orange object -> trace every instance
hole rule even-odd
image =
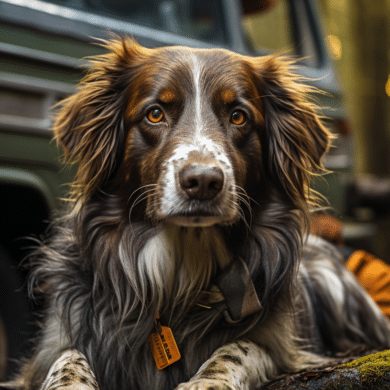
[[[387,317],[390,317],[390,266],[383,261],[368,253],[362,250],[358,250],[353,253],[346,262],[346,266],[352,271],[360,283],[372,297]]]
[[[337,245],[343,245],[342,230],[343,223],[336,218],[328,214],[313,214],[311,221],[311,233],[315,235],[319,236]]]
[[[157,331],[152,333],[148,338],[147,341],[153,357],[155,361],[157,368],[161,370],[174,363],[180,359],[181,357],[180,353],[173,335],[172,330],[168,327],[158,324]]]

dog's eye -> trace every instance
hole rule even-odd
[[[147,115],[148,120],[153,123],[157,123],[161,121],[164,117],[164,115],[161,109],[157,108],[154,108],[150,110]]]
[[[240,110],[236,110],[232,113],[231,118],[231,122],[235,125],[239,125],[243,124],[246,120],[246,116],[244,112]]]

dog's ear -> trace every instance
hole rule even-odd
[[[272,179],[278,181],[292,200],[296,202],[311,200],[307,190],[308,183],[311,175],[322,170],[322,158],[328,149],[331,137],[330,133],[322,124],[315,107],[308,97],[309,93],[315,92],[315,89],[299,82],[299,77],[292,72],[293,62],[276,56],[260,57],[253,60],[257,78],[259,92],[263,102],[265,121],[265,153],[268,159],[267,168]]]
[[[107,181],[115,168],[118,152],[123,146],[123,117],[126,101],[126,87],[128,86],[131,66],[147,51],[130,39],[115,39],[102,44],[108,49],[108,53],[91,59],[91,67],[86,76],[80,84],[78,92],[61,102],[54,125],[54,130],[57,141],[64,149],[65,162],[78,163],[77,173],[73,183],[73,197],[87,199]]]

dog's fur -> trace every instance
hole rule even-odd
[[[39,388],[53,363],[65,349],[74,348],[86,356],[101,390],[149,389],[253,389],[281,374],[322,362],[320,356],[346,350],[359,344],[375,347],[390,346],[390,330],[387,320],[343,265],[336,251],[322,241],[306,238],[312,194],[308,187],[310,176],[321,169],[321,159],[328,147],[329,137],[307,96],[310,88],[301,84],[291,70],[293,63],[273,56],[252,58],[221,50],[197,50],[181,47],[146,49],[129,39],[118,39],[105,43],[110,53],[96,58],[78,93],[64,101],[54,126],[57,139],[64,148],[67,161],[79,163],[72,189],[72,210],[54,224],[50,235],[33,259],[32,285],[35,294],[44,293],[48,305],[44,325],[35,356],[22,368],[23,387],[30,390]],[[209,289],[213,280],[236,256],[244,259],[256,287],[263,309],[234,324],[228,323],[220,312],[196,305],[200,291]],[[182,356],[181,360],[162,371],[157,370],[146,341],[153,328],[158,310],[163,324],[171,327]]]

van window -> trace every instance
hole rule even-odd
[[[260,8],[257,13],[255,9],[245,14],[242,21],[248,45],[255,51],[268,52],[292,50],[293,46],[292,31],[288,4],[285,0],[280,0],[271,5],[265,9]],[[263,2],[259,1],[260,5]]]
[[[320,64],[314,29],[309,14],[306,2],[299,0],[294,1],[282,0],[241,0],[243,7],[243,14],[242,25],[248,48],[255,54],[267,54],[271,52],[278,52],[298,56],[302,64],[316,68]]]
[[[68,7],[76,8],[84,11],[130,22],[136,24],[177,34],[192,38],[214,43],[222,44],[226,42],[226,33],[224,29],[224,21],[222,9],[221,0],[124,0],[51,0],[51,2]]]

